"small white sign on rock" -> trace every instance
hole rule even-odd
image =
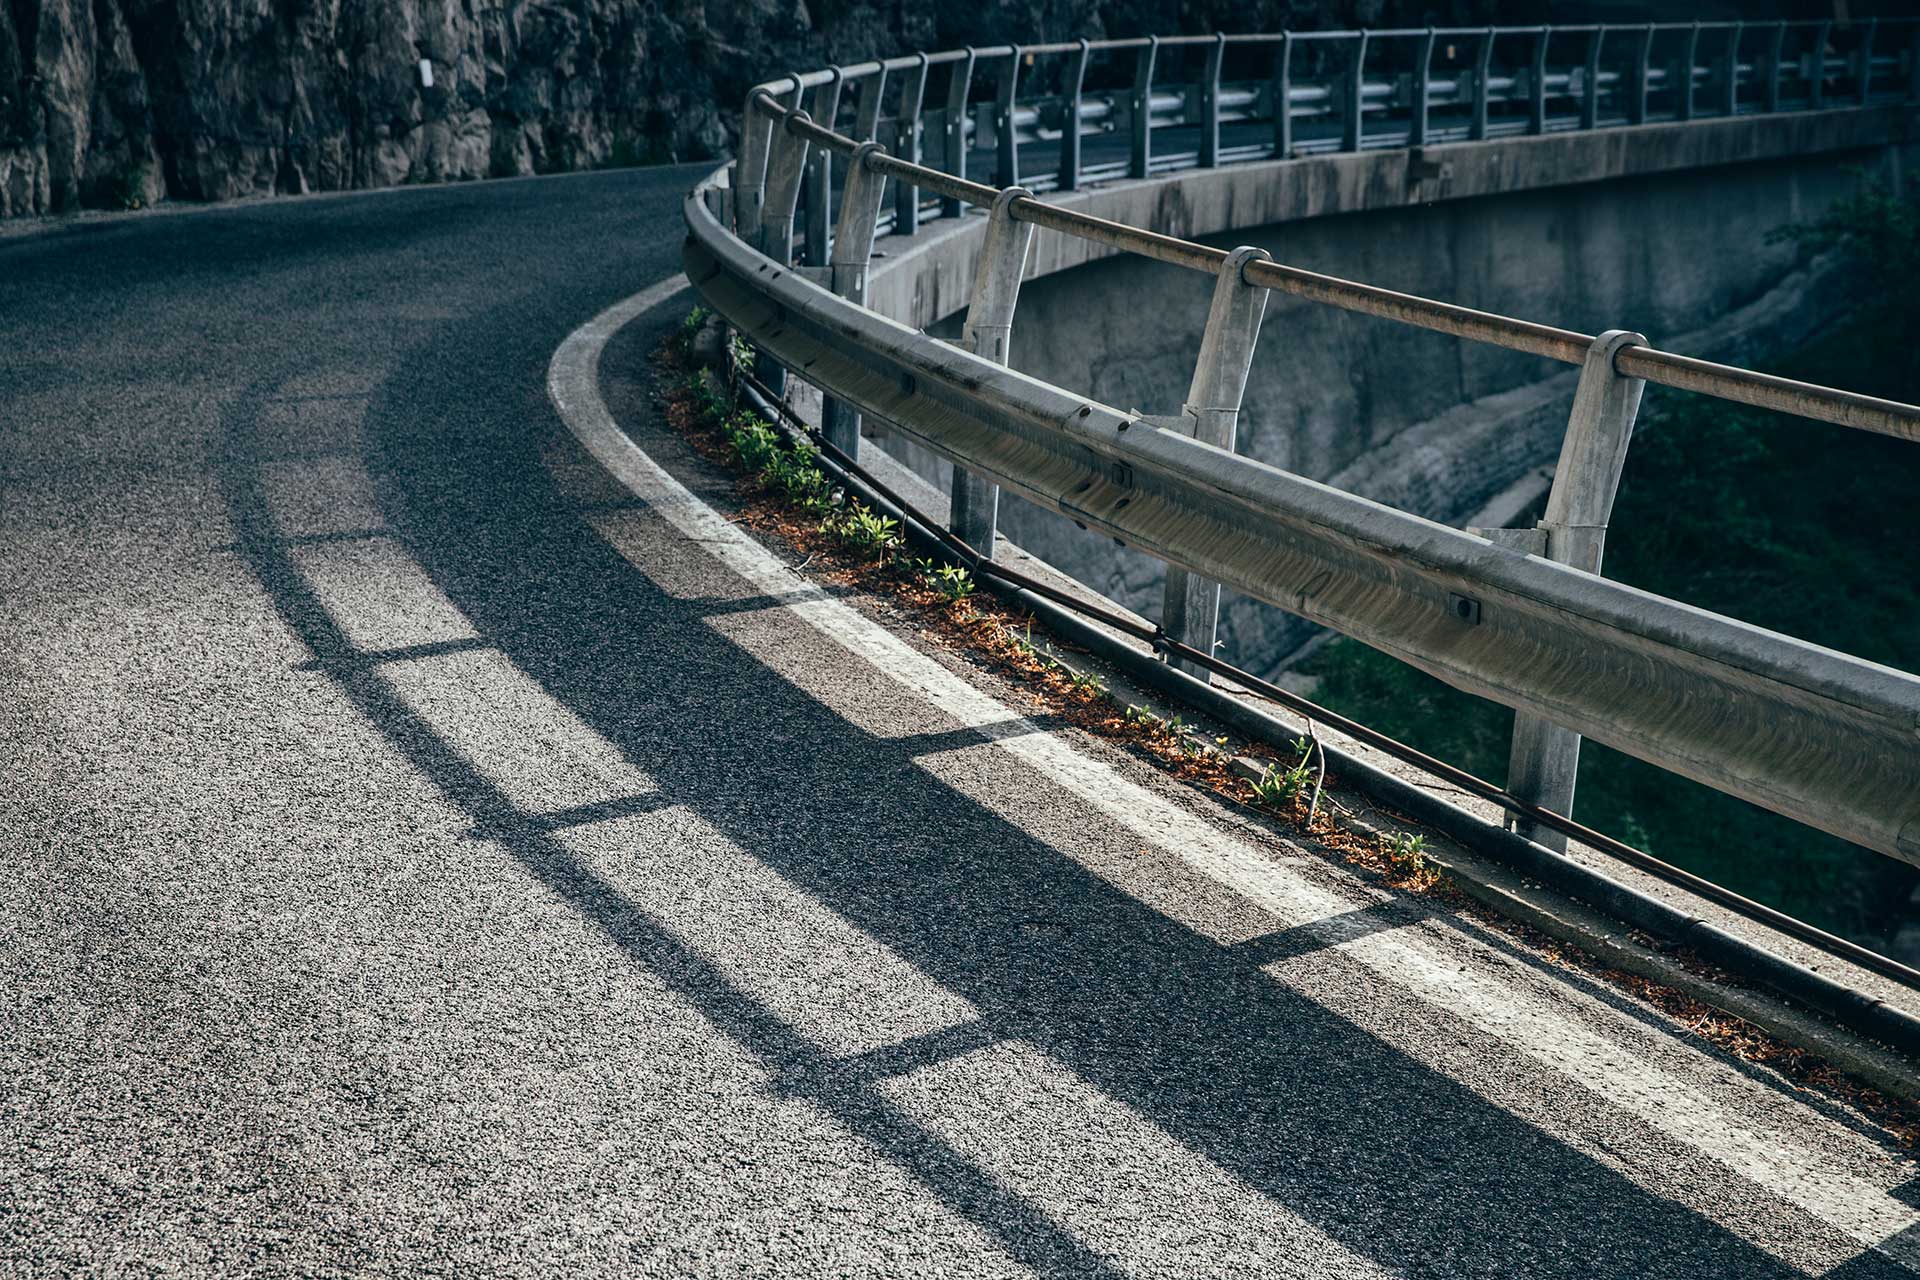
[[[420,80],[423,88],[431,89],[434,85],[433,65],[430,59],[422,58],[418,63]]]

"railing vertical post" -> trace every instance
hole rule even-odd
[[[970,46],[965,49],[963,58],[953,64],[948,85],[944,126],[943,159],[946,172],[955,177],[966,178],[966,128],[967,104],[975,62],[974,50]],[[946,217],[959,217],[966,205],[956,197],[942,197],[941,214]]]
[[[813,148],[809,155],[806,170],[805,222],[805,262],[812,266],[824,266],[827,260],[827,238],[831,227],[832,211],[831,172],[833,153],[825,148]],[[810,116],[830,129],[834,128],[843,82],[842,71],[837,66],[831,70],[830,79],[813,90]]]
[[[840,213],[829,261],[829,286],[834,294],[860,305],[865,305],[871,254],[885,186],[884,177],[868,170],[868,157],[884,149],[877,142],[865,141],[848,160],[840,207]],[[860,443],[860,415],[851,406],[828,396],[823,403],[823,433],[828,442],[850,458],[858,459]]]
[[[1613,366],[1619,350],[1646,342],[1639,334],[1616,330],[1601,334],[1591,346],[1584,362],[1545,514],[1538,527],[1546,533],[1546,558],[1598,576],[1601,571],[1606,532],[1645,382],[1619,374]],[[1534,716],[1516,712],[1511,746],[1507,789],[1515,797],[1571,817],[1580,746],[1579,734]],[[1513,815],[1508,825],[1526,838],[1564,853],[1567,838],[1549,828]]]
[[[1679,66],[1680,77],[1677,89],[1676,114],[1679,120],[1692,120],[1695,114],[1695,76],[1700,24],[1696,19],[1687,33]]]
[[[806,139],[793,133],[787,126],[795,119],[807,122],[811,117],[796,107],[789,116],[776,119],[769,141],[769,152],[757,240],[760,251],[784,266],[791,265],[793,257],[793,239],[802,179],[808,156],[809,144]],[[786,372],[782,366],[770,362],[762,367],[762,375],[769,388],[777,394],[785,392]]]
[[[1003,365],[1008,363],[1011,325],[1034,234],[1034,225],[1013,219],[1011,203],[1032,193],[1013,186],[1000,191],[991,208],[960,343],[975,354]],[[994,555],[999,487],[957,466],[953,470],[949,526],[957,536],[988,560]]]
[[[1736,21],[1728,29],[1723,91],[1723,113],[1730,117],[1738,114],[1740,66],[1740,49],[1745,24]]]
[[[792,265],[793,236],[802,177],[808,160],[809,142],[787,127],[793,120],[810,121],[810,116],[805,111],[794,111],[790,116],[776,122],[771,137],[758,246],[761,252],[783,265]]]
[[[1857,53],[1858,66],[1857,101],[1863,106],[1869,104],[1871,93],[1873,49],[1878,25],[1878,18],[1870,18],[1865,21]]]
[[[996,84],[995,127],[996,159],[996,185],[1002,187],[1019,185],[1018,142],[1014,119],[1019,74],[1024,54],[1020,46],[1014,45]]]
[[[1359,152],[1364,140],[1364,118],[1365,61],[1370,34],[1363,28],[1356,36],[1348,79],[1342,147],[1344,151]]]
[[[1151,161],[1152,103],[1153,83],[1159,38],[1154,36],[1138,51],[1132,96],[1131,140],[1129,176],[1138,179],[1149,176]]]
[[[1489,119],[1489,84],[1494,38],[1493,28],[1489,28],[1480,36],[1474,80],[1474,94],[1469,129],[1469,139],[1477,141],[1486,139]]]
[[[763,237],[763,214],[772,158],[785,140],[784,119],[767,108],[777,108],[779,105],[770,91],[751,94],[743,117],[741,153],[736,167],[734,209],[735,231],[750,243],[760,247]],[[794,76],[788,109],[798,108],[801,97],[798,78]]]
[[[1429,102],[1431,94],[1431,63],[1437,35],[1430,25],[1418,45],[1412,83],[1412,97],[1409,136],[1409,146],[1422,146],[1426,145],[1429,129]]]
[[[1633,124],[1645,124],[1648,114],[1652,48],[1655,34],[1651,23],[1641,27],[1636,49],[1633,92],[1629,104],[1628,120]]]
[[[916,164],[922,161],[923,120],[922,116],[928,61],[926,53],[917,54],[916,64],[904,72],[901,83],[894,151],[900,158]],[[894,232],[905,236],[918,232],[921,194],[918,188],[904,181],[895,181],[894,186],[895,207]]]
[[[1183,411],[1195,439],[1231,452],[1234,447],[1239,413],[1267,301],[1267,288],[1249,284],[1242,275],[1247,262],[1269,257],[1264,249],[1245,246],[1235,249],[1221,269],[1212,298],[1199,355]],[[1163,595],[1162,630],[1171,638],[1209,655],[1214,652],[1221,592],[1220,583],[1197,577],[1179,566],[1167,566]],[[1202,680],[1210,680],[1209,671],[1174,657],[1172,664]]]
[[[1766,70],[1762,96],[1762,110],[1768,113],[1776,113],[1780,110],[1781,90],[1780,84],[1786,24],[1782,21],[1773,23],[1765,58]]]
[[[1082,147],[1081,128],[1085,74],[1090,54],[1090,42],[1083,36],[1067,68],[1063,84],[1064,96],[1061,147],[1057,185],[1060,191],[1075,191],[1080,184]]]
[[[1582,129],[1591,130],[1598,127],[1600,98],[1600,72],[1603,46],[1607,28],[1604,24],[1599,24],[1589,34],[1584,70],[1583,94],[1580,119]]]
[[[1546,74],[1551,28],[1542,26],[1536,35],[1531,59],[1529,81],[1529,108],[1528,133],[1534,135],[1544,134],[1546,130]]]
[[[1811,71],[1808,104],[1809,109],[1823,109],[1825,101],[1826,48],[1832,25],[1830,21],[1821,21],[1814,30],[1811,55],[1808,64]]]
[[[1216,33],[1214,42],[1206,52],[1200,85],[1201,108],[1199,162],[1202,168],[1217,168],[1219,161],[1220,105],[1220,84],[1226,39],[1224,33]]]
[[[887,77],[886,69],[883,63],[871,76],[861,81],[857,87],[857,106],[854,138],[858,141],[876,141]]]
[[[1287,159],[1291,157],[1293,146],[1293,136],[1291,102],[1292,78],[1292,51],[1293,39],[1290,31],[1283,31],[1280,35],[1273,85],[1274,141],[1276,159]]]

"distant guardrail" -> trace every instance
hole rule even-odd
[[[1920,679],[1601,578],[1607,524],[1645,381],[1920,441],[1920,408],[1660,351],[1629,331],[1589,335],[1303,271],[1249,247],[1230,252],[1098,218],[1039,198],[1094,182],[1310,154],[1920,100],[1919,24],[1903,21],[1490,28],[1163,38],[951,51],[790,76],[756,87],[747,99],[740,160],[695,187],[686,206],[689,278],[725,319],[826,394],[826,438],[850,457],[859,451],[859,415],[870,414],[955,462],[954,529],[973,548],[991,548],[999,486],[1168,563],[1162,630],[1187,649],[1211,652],[1221,584],[1333,628],[1517,712],[1508,791],[1530,804],[1569,815],[1582,735],[1888,855],[1920,863]],[[1535,529],[1459,532],[1232,453],[1240,402],[1270,290],[1580,366],[1580,378],[1545,517]],[[1020,287],[1038,228],[1206,273],[1217,280],[1196,369],[1180,415],[1126,413],[1003,367]],[[978,268],[958,345],[911,329],[864,306],[874,241],[971,208],[984,210]],[[1520,815],[1523,833],[1563,847],[1565,837]],[[1241,74],[1251,56],[1266,60],[1260,79]]]

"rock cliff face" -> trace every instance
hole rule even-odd
[[[1454,0],[1422,7],[1396,0],[994,0],[964,6],[932,0],[325,0],[0,0],[0,217],[149,203],[162,198],[203,200],[553,171],[716,154],[729,146],[733,112],[751,82],[780,70],[951,45],[1164,31],[1484,20],[1492,0]],[[432,63],[432,84],[422,84],[421,60]]]

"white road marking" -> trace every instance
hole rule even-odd
[[[1381,932],[1342,944],[1343,951],[1385,979],[1489,1034],[1583,1090],[1595,1087],[1605,1100],[1738,1172],[1757,1185],[1906,1264],[1920,1263],[1920,1214],[1858,1171],[1891,1163],[1880,1149],[1856,1134],[1838,1138],[1857,1147],[1858,1161],[1837,1160],[1780,1132],[1763,1133],[1694,1086],[1652,1065],[1575,1017],[1546,1012],[1512,985],[1542,980],[1529,974],[1468,974],[1424,945],[1396,934]],[[762,593],[802,596],[787,611],[969,727],[1023,718],[846,604],[796,580],[787,565],[679,483],[619,429],[598,391],[598,357],[613,333],[687,287],[678,275],[614,305],[571,334],[556,351],[549,365],[548,392],[567,427],[604,468],[679,532]],[[1308,924],[1352,910],[1353,905],[1046,732],[999,738],[994,745],[1119,824],[1271,912],[1282,927]],[[1777,1095],[1704,1055],[1701,1070],[1714,1078],[1716,1092],[1778,1107]]]

